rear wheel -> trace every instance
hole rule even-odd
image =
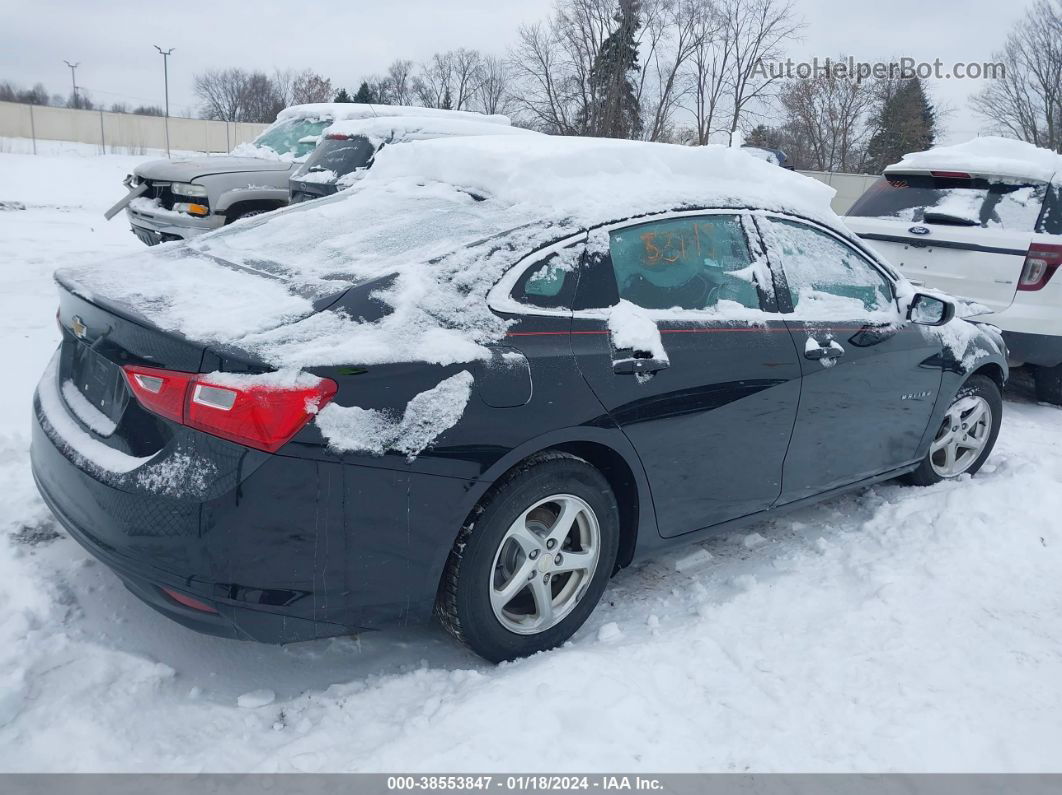
[[[924,459],[918,468],[906,478],[915,485],[926,486],[966,474],[973,475],[979,470],[992,451],[998,435],[1002,417],[1002,398],[998,385],[986,376],[974,375],[960,388],[948,409]]]
[[[619,538],[619,515],[616,501],[604,477],[586,461],[559,452],[531,461],[508,478],[488,498],[460,534],[449,557],[435,610],[445,628],[480,655],[496,663],[555,647],[569,638],[584,622],[599,601],[615,564]]]
[[[1036,366],[1033,370],[1037,399],[1040,401],[1062,406],[1062,363],[1053,367],[1046,367]]]

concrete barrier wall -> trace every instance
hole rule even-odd
[[[14,137],[77,142],[99,145],[104,152],[121,148],[135,152],[149,149],[166,150],[165,118],[161,117],[39,106],[0,102],[0,137]],[[239,143],[252,140],[269,125],[180,118],[170,117],[169,122],[170,148],[174,150],[210,152],[226,152]]]
[[[823,182],[836,190],[836,194],[832,202],[833,209],[838,215],[843,215],[865,191],[872,184],[880,177],[876,175],[854,174],[812,171],[800,171],[800,173]]]

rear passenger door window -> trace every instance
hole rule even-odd
[[[613,230],[609,234],[609,247],[617,297],[647,309],[709,310],[733,305],[750,309],[761,309],[753,263],[741,218],[736,215],[707,215],[666,219]]]

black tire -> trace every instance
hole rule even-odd
[[[988,403],[992,413],[992,424],[987,443],[973,463],[962,472],[950,477],[944,477],[935,470],[931,458],[932,454],[929,450],[917,469],[905,476],[906,482],[918,486],[929,486],[963,474],[970,475],[976,474],[990,455],[996,442],[1002,422],[1003,408],[1001,392],[997,384],[986,375],[972,375],[957,392],[952,403],[969,396],[977,396],[982,398]]]
[[[1036,396],[1039,401],[1056,405],[1062,405],[1062,363],[1053,367],[1045,367],[1037,366],[1032,369],[1035,383]]]
[[[253,208],[238,213],[232,216],[226,216],[225,226],[231,224],[239,220],[264,214],[277,208]]]
[[[619,544],[619,510],[614,496],[606,480],[598,470],[585,461],[569,454],[550,453],[531,459],[511,474],[489,494],[460,533],[450,554],[441,583],[435,612],[444,627],[459,640],[490,662],[502,662],[556,647],[564,642],[582,625],[598,603],[614,568]],[[596,516],[600,532],[600,552],[596,566],[580,599],[566,616],[555,625],[536,634],[519,634],[506,628],[494,613],[490,595],[495,559],[510,527],[517,517],[540,500],[559,494],[573,495],[586,503]]]

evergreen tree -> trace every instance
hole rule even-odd
[[[448,110],[452,109],[452,102],[451,93],[449,87],[446,87],[443,97],[440,104],[440,108]]]
[[[351,103],[355,101],[351,98],[349,94],[345,88],[340,88],[336,94],[333,101],[337,103]]]
[[[358,90],[351,101],[355,103],[366,104],[374,104],[379,103],[379,99],[367,81],[362,81]]]
[[[614,18],[618,25],[615,31],[605,38],[592,64],[589,78],[592,97],[588,110],[589,116],[584,125],[589,135],[617,138],[636,138],[642,131],[641,113],[634,83],[634,74],[638,68],[638,46],[635,37],[640,26],[639,11],[639,0],[620,0],[619,9]]]
[[[932,147],[936,136],[936,114],[925,93],[921,80],[916,77],[904,82],[893,95],[883,101],[876,119],[877,132],[873,135],[867,146],[866,170],[871,173],[881,173],[885,167],[899,161],[905,154],[924,150]]]

